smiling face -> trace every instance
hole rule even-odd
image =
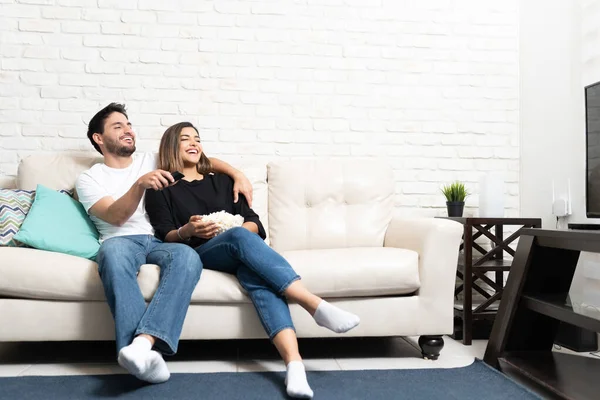
[[[131,124],[125,115],[118,112],[114,112],[107,117],[104,124],[104,131],[102,134],[98,133],[94,134],[99,136],[95,139],[102,149],[103,154],[109,153],[121,157],[127,157],[134,153],[136,149],[135,142],[135,133],[133,132]]]
[[[190,122],[182,122],[169,127],[164,133],[159,147],[158,168],[171,172],[178,171],[183,173],[185,168],[191,169],[195,167],[197,172],[203,175],[212,172],[212,166],[210,161],[203,151],[198,131]]]
[[[202,153],[202,146],[200,142],[200,138],[198,134],[194,128],[190,127],[186,127],[181,130],[179,137],[180,141],[179,146],[179,156],[185,166],[194,165],[198,164],[200,160]]]

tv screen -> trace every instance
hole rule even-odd
[[[600,82],[585,87],[586,136],[586,204],[586,213],[588,218],[600,218]]]

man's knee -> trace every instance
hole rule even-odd
[[[116,237],[103,242],[99,249],[96,259],[101,272],[106,273],[116,272],[125,270],[128,265],[130,265],[135,257],[135,250],[131,245],[129,240],[122,238]]]
[[[128,254],[133,252],[134,243],[130,240],[124,237],[114,237],[107,240],[102,243],[99,249],[98,255],[107,256],[120,256],[124,254]]]
[[[195,277],[199,278],[203,268],[203,266],[200,258],[196,251],[190,247],[186,245],[177,246],[177,248],[172,252],[175,263],[176,261],[186,273],[189,277]]]

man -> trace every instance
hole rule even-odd
[[[118,363],[137,378],[152,383],[161,383],[169,379],[170,374],[161,354],[174,354],[177,350],[178,341],[193,291],[200,277],[202,265],[196,252],[188,246],[175,243],[164,243],[154,237],[154,232],[144,208],[144,194],[146,189],[161,190],[175,181],[169,172],[156,169],[156,158],[154,154],[134,154],[136,139],[124,105],[111,103],[95,115],[89,123],[87,135],[94,148],[104,156],[104,163],[95,165],[80,175],[76,184],[77,195],[99,231],[102,244],[97,256],[98,267],[107,300],[115,322]],[[160,284],[148,307],[137,283],[137,275],[141,266],[147,263],[160,266]],[[213,158],[211,161],[216,171],[230,175],[236,183],[234,199],[242,192],[250,202],[252,193],[251,185],[245,176],[225,162]],[[207,230],[212,228],[206,223]]]

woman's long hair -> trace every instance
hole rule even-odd
[[[161,139],[159,150],[158,164],[158,168],[170,172],[178,171],[182,172],[184,167],[182,159],[180,156],[180,137],[181,131],[185,128],[192,128],[199,134],[197,129],[191,122],[181,122],[170,127],[165,131]],[[210,161],[203,151],[202,151],[200,159],[197,165],[197,170],[200,174],[205,175],[212,171],[212,166]]]

